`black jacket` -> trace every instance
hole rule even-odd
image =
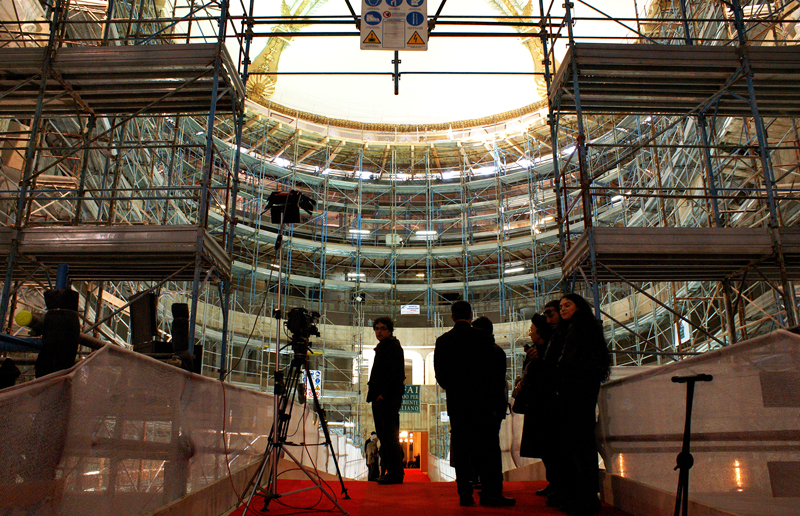
[[[498,347],[492,343],[488,336],[465,321],[458,321],[452,329],[438,338],[434,352],[434,366],[437,382],[446,391],[448,413],[451,418],[488,418],[493,416],[498,409],[497,399],[501,381],[505,381],[505,353]]]
[[[607,375],[610,362],[609,352],[603,334],[602,325],[592,317],[587,319],[574,321],[563,329],[563,347],[557,363],[557,383],[556,387],[560,395],[577,396],[587,396],[596,400],[598,388]]]
[[[383,396],[384,400],[395,404],[399,407],[402,402],[402,397],[404,393],[405,367],[404,354],[401,344],[393,335],[379,342],[375,349],[375,356],[368,384],[368,390],[366,402],[374,402],[379,396]]]

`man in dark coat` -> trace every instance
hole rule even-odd
[[[403,452],[399,440],[399,411],[404,393],[405,367],[404,354],[400,343],[393,335],[393,321],[387,317],[375,318],[373,328],[379,342],[375,349],[375,356],[368,385],[367,403],[371,402],[376,432],[381,445],[380,453],[382,462],[381,467],[386,469],[386,475],[378,479],[378,484],[402,484],[404,476],[402,461]]]
[[[474,505],[471,479],[473,466],[480,478],[482,486],[480,502],[482,506],[511,506],[516,500],[502,496],[502,463],[498,432],[497,395],[496,388],[505,378],[505,352],[500,357],[492,346],[489,335],[471,326],[472,314],[471,306],[466,301],[458,301],[452,305],[451,311],[454,327],[437,339],[434,354],[434,366],[437,382],[446,391],[448,413],[451,429],[451,461],[456,473],[456,481],[461,506]]]

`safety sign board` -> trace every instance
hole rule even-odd
[[[310,370],[308,371],[302,370],[302,380],[306,390],[306,399],[309,400],[313,399],[313,394],[311,390],[311,383],[316,392],[318,400],[321,396],[321,370]],[[311,381],[309,383],[309,375]]]
[[[420,35],[418,31],[414,31],[414,32],[410,39],[408,40],[407,45],[423,45],[426,43],[425,42]]]
[[[379,44],[381,43],[374,30],[371,30],[369,34],[364,40],[364,43],[375,44]]]
[[[427,0],[362,0],[360,46],[361,50],[405,50],[422,51],[427,50],[428,38],[427,11]]]

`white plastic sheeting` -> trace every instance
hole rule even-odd
[[[108,345],[70,369],[0,391],[0,493],[0,514],[94,515],[130,515],[146,513],[215,482],[259,460],[265,451],[273,419],[273,397],[187,373],[150,358]],[[294,405],[290,422],[288,441],[307,444],[304,452],[292,452],[305,465],[335,472],[328,448],[322,445],[315,414],[304,412],[304,406]],[[357,459],[358,450],[337,435],[333,440],[343,474],[357,477],[367,470],[365,464]]]
[[[800,336],[783,330],[605,384],[600,393],[598,433],[602,455],[608,472],[661,489],[673,492],[677,491],[678,472],[674,470],[682,444],[685,420],[687,385],[672,382],[672,377],[711,374],[714,381],[696,383],[691,428],[691,450],[694,460],[689,476],[689,498],[742,515],[800,514]]]

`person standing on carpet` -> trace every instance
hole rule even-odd
[[[611,358],[604,335],[602,322],[595,318],[591,305],[578,294],[571,293],[563,296],[560,301],[560,315],[562,320],[556,338],[562,338],[563,348],[557,365],[556,378],[557,401],[556,405],[557,431],[560,437],[564,479],[569,479],[565,486],[559,485],[559,490],[564,489],[556,505],[571,516],[593,516],[600,511],[598,472],[598,458],[595,438],[596,416],[596,405],[601,383],[608,379],[610,372]]]
[[[365,448],[365,454],[368,471],[368,481],[377,481],[379,477],[380,473],[378,451],[378,440],[376,432],[372,432],[369,439],[367,441]]]
[[[403,453],[399,440],[399,411],[404,393],[405,367],[404,354],[400,342],[393,335],[393,321],[388,317],[377,317],[372,325],[379,342],[375,349],[375,357],[368,383],[368,391],[366,402],[371,403],[376,432],[381,444],[380,454],[383,463],[380,468],[386,468],[386,474],[378,479],[378,484],[402,484],[404,475],[402,464]]]
[[[456,482],[461,506],[474,506],[472,478],[472,467],[478,472],[482,486],[480,501],[481,506],[509,506],[515,504],[515,499],[502,496],[502,465],[498,432],[494,386],[505,380],[506,369],[505,358],[496,359],[489,334],[472,327],[472,310],[470,304],[464,301],[456,301],[451,308],[451,315],[455,326],[437,339],[434,352],[434,368],[437,381],[446,392],[448,414],[451,428],[451,461],[456,473]]]

